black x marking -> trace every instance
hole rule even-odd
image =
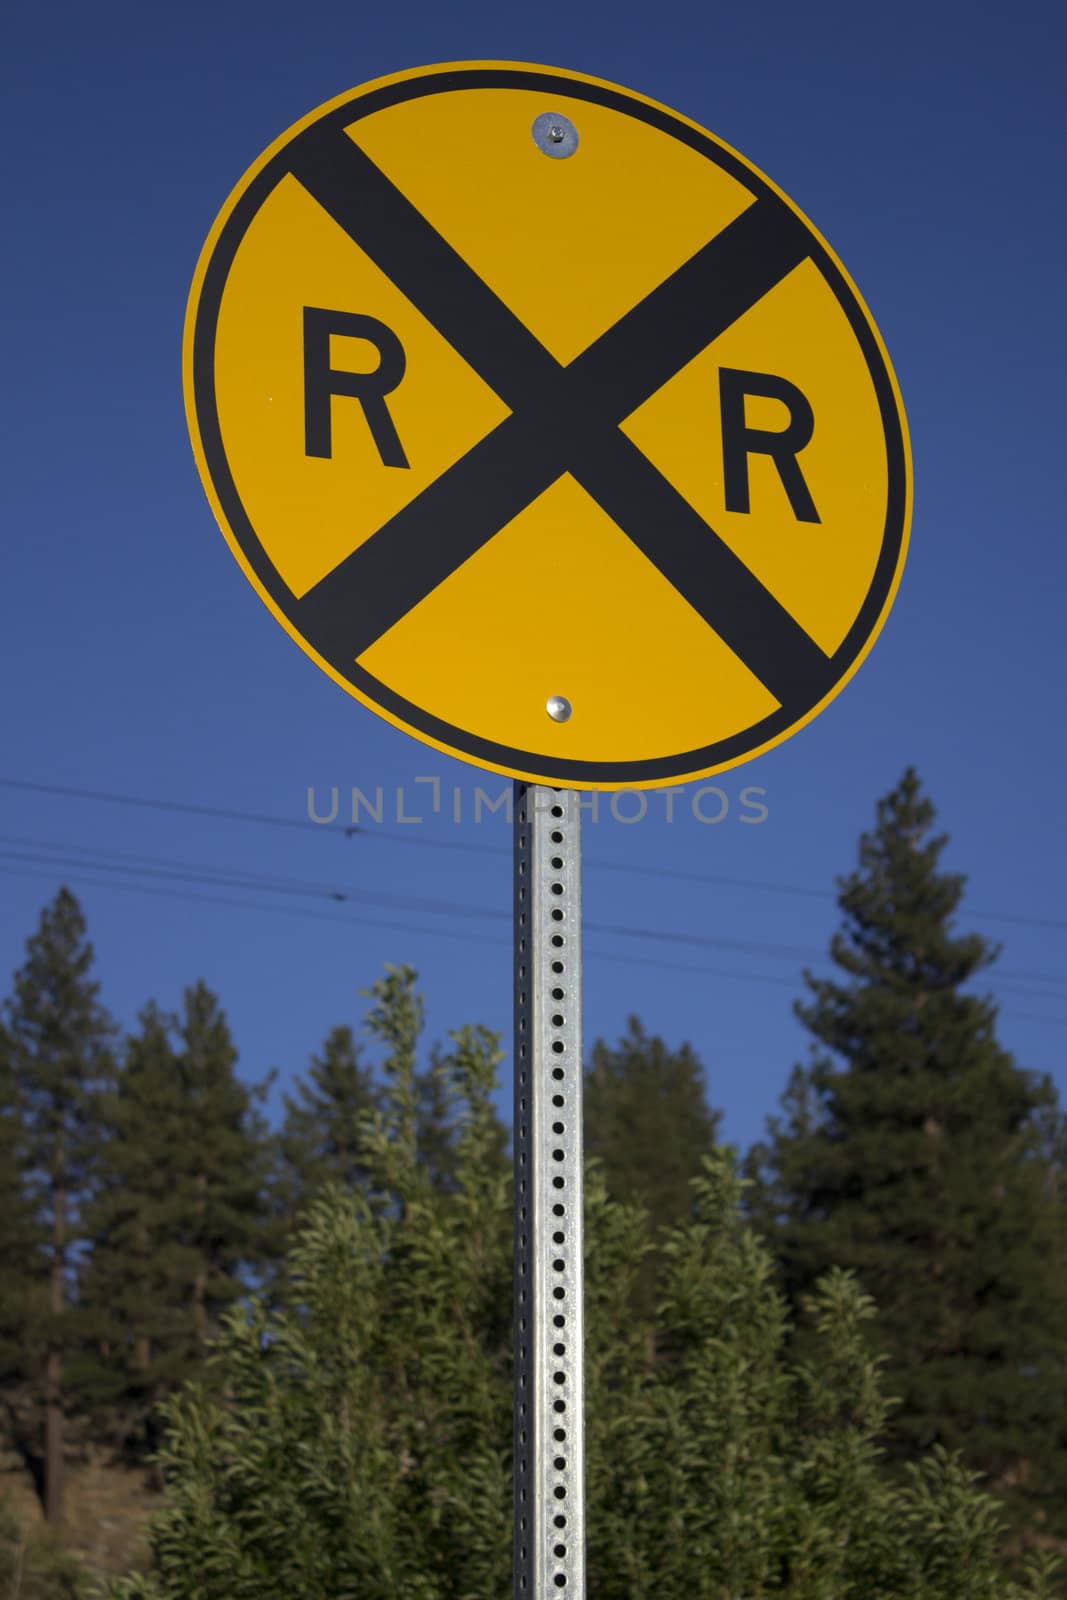
[[[386,274],[510,408],[510,416],[296,602],[291,616],[303,635],[342,671],[566,471],[575,478],[786,708],[807,709],[828,691],[836,677],[825,654],[740,559],[618,428],[626,417],[798,265],[811,251],[811,238],[791,209],[771,195],[759,199],[566,367],[559,363],[341,128],[328,122],[308,131],[293,147],[290,170],[305,189]]]

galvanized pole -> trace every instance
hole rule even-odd
[[[583,1301],[580,814],[578,793],[518,782],[514,794],[515,972],[514,1129],[515,1227],[514,1600],[585,1600]]]

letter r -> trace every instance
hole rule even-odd
[[[821,522],[797,458],[810,442],[814,432],[814,414],[809,400],[794,384],[776,375],[724,368],[720,370],[720,396],[724,475],[725,506],[728,511],[750,513],[748,458],[751,454],[766,454],[773,460],[797,521]],[[745,415],[746,395],[774,399],[786,406],[790,420],[785,430],[766,430],[749,427]]]
[[[366,315],[304,306],[303,313],[304,381],[305,399],[305,455],[332,458],[332,398],[336,395],[357,398],[384,466],[408,468],[409,464],[384,398],[396,388],[405,374],[406,356],[398,336],[381,321]],[[377,349],[380,365],[371,373],[353,373],[331,367],[330,338],[334,334],[366,340]]]

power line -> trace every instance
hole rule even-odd
[[[331,822],[316,822],[271,814],[164,799],[37,782],[0,776],[0,786],[18,790],[50,794],[66,798],[97,801],[134,807],[204,816],[214,819],[295,830],[310,834],[331,834],[349,838],[356,835],[419,847],[511,856],[511,846],[495,846],[468,841],[431,839],[376,827],[372,829],[360,825]]]
[[[163,877],[165,884],[188,883],[256,892],[279,893],[276,883],[281,882],[287,892],[308,894],[336,902],[366,903],[375,909],[393,907],[452,917],[506,919],[509,913],[499,910],[356,889],[340,890],[290,879],[274,880],[253,874],[232,874],[167,858],[140,856],[134,853],[75,846],[73,850],[103,859],[83,861],[60,845],[51,853],[44,841],[18,841],[46,845],[42,852],[0,850],[0,862],[16,863],[0,867],[3,872],[54,879],[54,872],[33,869],[72,868],[82,882],[98,887],[122,889],[249,910],[299,916],[360,927],[357,919],[297,907],[283,906],[129,881],[130,877]],[[720,940],[712,936],[586,922],[586,933],[727,949],[774,958],[801,959],[814,954],[803,948],[749,941]],[[588,952],[599,959],[740,981],[795,985],[794,979],[636,957],[630,958],[615,952]],[[501,946],[499,938],[368,917],[370,925],[440,937],[459,938]],[[1066,995],[1003,982],[1001,986],[1029,999],[1065,1000]],[[85,871],[124,873],[125,881],[87,877]],[[127,865],[131,862],[165,863],[161,865]],[[1031,1021],[1054,1022],[1059,1020],[1031,1017]]]
[[[337,903],[377,905],[404,910],[470,918],[506,919],[509,914],[498,908],[474,907],[454,899],[442,900],[294,878],[227,869],[184,859],[11,835],[0,835],[0,844],[19,846],[18,850],[0,850],[0,859],[67,867],[84,865],[77,856],[88,856],[97,870],[204,884],[208,886],[317,898]],[[725,939],[714,936],[585,921],[586,930],[623,937],[743,951],[773,959],[813,961],[824,959],[825,952],[805,946]],[[1007,987],[1035,998],[1067,998],[1030,988],[1033,983],[1065,984],[1065,976],[999,968],[995,976]]]
[[[200,892],[86,877],[79,872],[79,881],[95,887],[223,906],[229,908],[336,923],[353,928],[369,926],[442,938],[488,944],[500,950],[501,939],[464,930],[443,929],[379,918],[358,919],[302,907],[283,906],[204,894]],[[648,957],[628,956],[614,952],[587,949],[584,953],[589,960],[629,965],[726,980],[796,988],[795,979],[687,963],[669,962]],[[1005,1012],[1004,1019],[1053,1026],[1067,1026],[1067,1017],[1045,1017],[1027,1013]],[[37,868],[0,865],[0,874],[54,879],[54,873]]]
[[[96,870],[132,877],[154,877],[164,881],[315,898],[341,904],[367,905],[462,918],[506,920],[509,914],[502,909],[471,906],[458,901],[401,895],[394,892],[311,882],[305,880],[222,869],[213,865],[172,858],[0,834],[0,842],[28,848],[0,849],[0,860],[78,869],[88,865]],[[716,949],[735,950],[772,959],[812,961],[823,959],[824,953],[807,947],[758,941],[727,939],[712,935],[599,923],[586,919],[585,931],[618,937]],[[1033,998],[1063,999],[1067,996],[1031,988],[1033,982],[1063,982],[1055,975],[1015,973],[1022,983],[1013,982],[1007,971],[996,974],[1003,987]]]
[[[167,888],[152,884],[140,884],[87,877],[79,869],[77,881],[96,887],[223,906],[236,909],[271,913],[310,920],[329,922],[353,928],[366,926],[386,928],[443,938],[488,944],[499,950],[502,945],[501,939],[490,935],[373,918],[360,919],[301,907],[279,906],[264,902],[238,900],[232,897],[209,895],[196,891]],[[766,974],[747,973],[693,964],[674,963],[604,951],[584,951],[584,955],[591,959],[741,981],[796,987],[794,980]],[[47,879],[54,882],[54,874],[36,867],[0,865],[0,874]]]
[[[134,796],[115,792],[103,791],[4,777],[0,777],[0,786],[31,792],[51,794],[69,798],[94,800],[123,805],[200,815],[225,820],[234,820],[263,825],[307,830],[314,825],[319,831],[330,828],[330,824],[315,825],[276,815],[244,811],[166,799]],[[344,830],[334,827],[338,833]]]
[[[93,847],[63,847],[44,843],[37,849],[0,849],[0,860],[78,870],[83,868],[133,877],[153,877],[173,882],[313,897],[339,903],[367,904],[455,917],[510,921],[511,910],[466,905],[458,901],[398,895],[392,892],[306,883],[290,879],[273,879],[164,858],[140,858],[156,864],[138,865],[108,858],[124,853],[107,851],[94,852]],[[584,921],[584,931],[620,937],[677,943],[763,955],[775,959],[818,959],[821,953],[802,946],[776,945],[759,941],[736,940],[705,934],[690,934]],[[87,862],[78,856],[91,856]]]
[[[501,909],[471,907],[458,901],[401,895],[390,891],[375,891],[356,886],[340,887],[335,885],[228,869],[166,857],[146,856],[92,847],[0,836],[0,840],[30,847],[26,849],[0,849],[0,858],[75,868],[87,865],[101,871],[155,877],[169,880],[321,899],[337,903],[361,903],[466,917],[490,917],[506,920],[510,914]],[[89,862],[78,859],[88,855]]]
[[[202,815],[210,818],[288,829],[378,840],[416,847],[510,856],[510,848],[461,840],[438,840],[385,829],[333,823],[317,823],[262,813],[39,782],[0,776],[1,787],[85,800],[92,800],[138,807]],[[833,891],[803,885],[670,868],[653,867],[638,863],[591,858],[586,854],[585,867],[596,870],[608,870],[695,883],[834,901],[836,896]],[[969,916],[979,919],[1067,932],[1066,919],[1041,918],[1017,913],[967,908]]]
[[[354,929],[367,925],[488,944],[500,949],[501,940],[488,934],[432,928],[424,925],[390,921],[379,918],[356,918],[298,907],[286,906],[165,887],[155,884],[142,884],[90,877],[76,866],[77,878],[71,880],[101,888],[272,914],[340,924]],[[30,866],[0,865],[0,873],[6,875],[42,878],[55,882],[55,873]]]

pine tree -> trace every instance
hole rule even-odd
[[[265,1215],[264,1186],[267,1157],[266,1132],[255,1105],[266,1094],[266,1082],[250,1091],[236,1076],[237,1053],[227,1021],[214,994],[201,981],[185,991],[183,1013],[178,1026],[177,1060],[187,1114],[182,1167],[176,1187],[184,1206],[181,1228],[186,1250],[186,1272],[190,1298],[190,1359],[200,1355],[224,1311],[242,1292],[242,1270],[257,1268],[262,1258]]]
[[[346,1025],[332,1028],[324,1042],[321,1054],[312,1057],[307,1078],[296,1080],[295,1095],[283,1097],[285,1115],[280,1137],[281,1152],[293,1179],[293,1215],[327,1181],[353,1187],[365,1180],[366,1171],[362,1156],[364,1120],[374,1111],[378,1099],[371,1072],[362,1064],[352,1028]]]
[[[673,1050],[658,1036],[648,1034],[637,1017],[630,1016],[627,1031],[613,1048],[599,1038],[593,1045],[584,1080],[584,1140],[587,1156],[599,1158],[608,1194],[621,1202],[638,1202],[648,1214],[654,1239],[689,1215],[693,1202],[692,1180],[700,1173],[702,1160],[715,1145],[721,1114],[707,1107],[702,1064],[687,1042]],[[634,1288],[634,1306],[649,1315],[655,1305],[660,1259],[654,1247],[643,1260]]]
[[[702,1160],[714,1144],[721,1115],[707,1106],[702,1065],[687,1042],[672,1051],[660,1036],[648,1035],[637,1016],[630,1016],[626,1033],[613,1048],[601,1039],[594,1042],[585,1074],[584,1097],[585,1149],[602,1161],[607,1192],[619,1200],[637,1200],[647,1211],[653,1227],[674,1225],[687,1214],[692,1204],[691,1180],[699,1173]]]
[[[1063,1222],[1042,1143],[1059,1119],[1051,1083],[1019,1068],[996,1040],[996,1005],[967,987],[998,955],[980,936],[954,930],[965,882],[938,865],[947,839],[930,834],[936,813],[910,769],[896,789],[878,804],[876,828],[861,838],[858,869],[839,884],[843,926],[831,942],[836,977],[805,976],[811,998],[796,1010],[816,1041],[809,1066],[795,1070],[768,1144],[753,1151],[749,1166],[761,1180],[753,1213],[773,1239],[794,1302],[831,1264],[854,1270],[880,1307],[876,1330],[889,1356],[888,1389],[901,1399],[889,1433],[893,1455],[907,1461],[936,1444],[956,1449],[1004,1495],[1020,1517],[1062,1525],[1067,1475],[1067,1302]]]
[[[32,1295],[23,1329],[29,1360],[30,1392],[43,1419],[43,1449],[31,1433],[18,1441],[22,1453],[38,1459],[47,1522],[60,1531],[64,1521],[66,1433],[65,1420],[72,1401],[64,1377],[64,1360],[78,1339],[71,1296],[78,1246],[83,1236],[82,1211],[100,1149],[99,1102],[114,1070],[108,1047],[114,1027],[98,1000],[99,986],[90,976],[93,957],[80,904],[66,887],[42,913],[37,931],[28,941],[26,962],[15,975],[13,995],[6,1006],[10,1083],[20,1127],[16,1159],[40,1235],[47,1276],[47,1296]]]
[[[367,1180],[362,1154],[365,1121],[378,1104],[379,1094],[371,1072],[362,1062],[352,1028],[343,1024],[330,1029],[319,1055],[312,1056],[307,1077],[295,1079],[293,1094],[283,1094],[284,1121],[271,1142],[271,1169],[267,1186],[269,1217],[266,1239],[270,1293],[275,1304],[284,1304],[289,1290],[286,1277],[287,1252],[307,1210],[323,1187],[332,1182],[353,1188]]]
[[[24,1452],[24,1463],[34,1477],[43,1500],[43,1463],[35,1450],[25,1451],[26,1443],[36,1436],[36,1364],[30,1341],[30,1331],[47,1307],[48,1287],[45,1233],[26,1187],[26,1131],[13,1068],[13,1041],[0,1022],[0,1404],[3,1408],[5,1441]]]
[[[139,1031],[127,1040],[117,1082],[101,1108],[106,1134],[94,1197],[85,1220],[92,1247],[80,1279],[86,1342],[81,1355],[79,1381],[99,1434],[123,1451],[139,1457],[154,1445],[153,1413],[158,1401],[188,1375],[186,1320],[187,1235],[189,1226],[178,1181],[186,1159],[184,1147],[197,1139],[172,1037],[175,1021],[150,1002],[139,1016]]]
[[[80,1371],[82,1386],[102,1434],[134,1458],[143,1458],[156,1444],[156,1407],[203,1366],[207,1346],[226,1308],[244,1291],[246,1272],[260,1266],[265,1248],[265,1184],[269,1145],[250,1090],[235,1077],[237,1054],[216,997],[201,982],[185,991],[182,1019],[167,1016],[151,1004],[141,1014],[139,1032],[129,1040],[117,1082],[103,1109],[108,1134],[95,1199],[87,1217],[94,1246],[82,1276],[83,1323],[89,1336]]]

